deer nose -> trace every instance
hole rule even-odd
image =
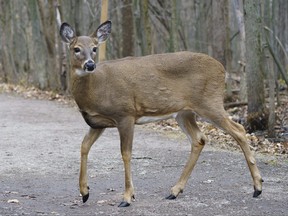
[[[84,64],[84,70],[93,71],[94,70],[96,66],[94,62],[95,61],[89,60]]]

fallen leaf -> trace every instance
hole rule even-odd
[[[101,200],[96,203],[98,204],[103,204],[107,202],[107,200]]]
[[[10,203],[14,203],[19,204],[20,203],[19,200],[15,199],[11,199],[6,202]]]
[[[206,184],[210,184],[215,181],[213,180],[208,179],[208,180],[202,182]]]

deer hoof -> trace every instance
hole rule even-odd
[[[84,203],[88,200],[89,196],[89,193],[83,196],[82,197],[83,203]]]
[[[254,186],[254,192],[253,197],[255,198],[259,196],[262,192],[262,190],[257,190]]]
[[[120,207],[126,207],[130,206],[130,203],[126,202],[127,201],[123,201],[117,206]]]
[[[172,200],[176,199],[176,196],[172,194],[171,194],[165,198],[168,200]]]

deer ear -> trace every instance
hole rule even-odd
[[[96,37],[98,41],[98,43],[102,43],[106,41],[108,38],[111,32],[112,22],[108,20],[108,21],[105,22],[100,25],[97,29],[92,35],[92,37]]]
[[[61,27],[60,28],[60,35],[63,41],[67,43],[71,43],[74,38],[76,37],[75,32],[71,26],[67,23],[62,23]]]

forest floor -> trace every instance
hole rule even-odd
[[[265,138],[259,138],[252,134],[247,134],[251,148],[255,150],[256,159],[264,180],[263,187],[263,194],[258,198],[252,198],[253,188],[252,181],[242,153],[230,138],[224,133],[206,123],[198,122],[209,140],[183,193],[176,200],[170,201],[164,199],[169,193],[171,187],[177,180],[189,155],[190,147],[184,135],[179,132],[174,122],[169,122],[136,127],[132,163],[136,200],[129,208],[118,208],[124,188],[124,180],[123,165],[119,149],[119,138],[116,129],[107,129],[91,150],[88,165],[90,193],[90,197],[86,204],[82,204],[78,189],[79,157],[80,144],[84,135],[87,131],[87,127],[73,102],[56,93],[46,92],[40,92],[36,89],[21,90],[19,87],[3,85],[0,91],[0,215],[124,215],[242,215],[288,215],[288,156],[285,142],[271,142]]]

